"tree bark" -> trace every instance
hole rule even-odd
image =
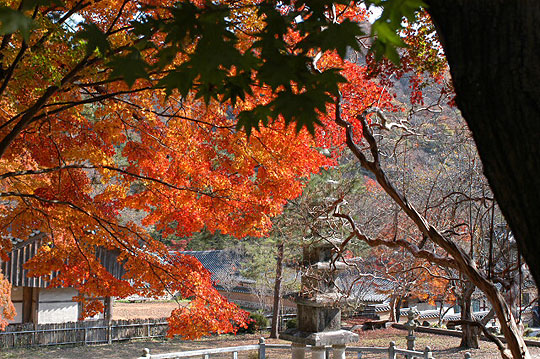
[[[540,2],[536,0],[427,0],[428,10],[438,31],[449,63],[456,94],[456,102],[471,130],[484,166],[484,171],[502,211],[512,230],[522,254],[526,260],[536,282],[540,284],[540,262],[536,257],[540,250],[538,235],[540,230],[540,123],[540,32],[537,23],[540,18]]]
[[[283,267],[284,245],[282,241],[279,241],[277,247],[276,275],[275,279],[273,308],[272,319],[272,323],[271,327],[270,338],[277,338],[278,334],[279,326],[278,326],[280,306],[281,292],[282,273]]]
[[[396,298],[395,309],[395,321],[398,322],[399,322],[401,313],[402,298],[403,297],[399,296]]]
[[[472,310],[471,306],[472,302],[472,295],[474,291],[475,287],[471,283],[467,283],[463,294],[460,300],[460,304],[462,308],[461,315],[461,320],[465,322],[473,321]],[[478,328],[464,323],[462,326],[462,335],[461,340],[460,347],[467,348],[471,348],[478,349],[479,347]]]

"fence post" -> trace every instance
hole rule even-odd
[[[329,359],[324,357],[326,357],[326,350],[324,346],[312,346],[311,349],[312,355],[312,359]]]
[[[428,346],[426,346],[424,352],[424,359],[433,359],[432,353],[430,347]]]
[[[238,353],[239,352],[235,351],[234,350],[232,358],[234,359],[238,359]]]
[[[292,359],[305,359],[306,344],[297,343],[293,342],[291,345],[291,349]]]
[[[261,359],[265,359],[266,356],[265,351],[265,340],[262,336],[259,340],[259,345],[258,358]]]
[[[388,359],[396,359],[395,346],[395,342],[391,341],[393,342],[390,342],[388,352]]]
[[[84,326],[84,345],[87,345],[87,328],[88,327]]]
[[[208,354],[204,354],[203,357],[203,359],[209,359],[209,355]]]
[[[332,345],[333,355],[333,359],[345,359],[346,357],[345,350],[346,352],[346,345],[342,344],[344,345],[333,344],[335,345]],[[329,356],[326,358],[329,359]]]
[[[112,327],[111,322],[108,322],[107,325],[107,340],[108,344],[112,344]]]

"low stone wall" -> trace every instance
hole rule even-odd
[[[461,337],[461,330],[453,330],[441,328],[426,327],[422,326],[418,326],[415,332],[421,332],[442,335],[452,336],[457,337]],[[531,346],[540,347],[540,341],[525,339],[526,346]],[[403,330],[407,330],[404,324],[394,323],[393,322],[392,327]],[[506,339],[502,336],[497,336],[502,342],[506,343]],[[481,339],[487,341],[491,341],[483,336],[481,336]]]

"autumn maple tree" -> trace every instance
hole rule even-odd
[[[191,300],[187,307],[180,307],[171,314],[169,333],[192,339],[211,332],[229,332],[245,322],[247,314],[225,300],[211,285],[210,274],[191,256],[170,254],[167,247],[147,234],[150,226],[164,234],[186,236],[203,228],[239,237],[266,234],[271,224],[270,218],[280,213],[287,200],[298,196],[307,177],[333,162],[316,148],[323,146],[304,129],[297,132],[275,94],[283,90],[287,96],[319,100],[322,112],[330,91],[312,82],[310,90],[299,87],[294,78],[271,83],[273,71],[266,62],[250,73],[235,64],[239,61],[258,61],[261,52],[289,50],[256,45],[257,36],[249,35],[253,28],[272,21],[284,21],[294,26],[284,10],[271,7],[263,18],[249,2],[239,2],[226,12],[217,5],[214,14],[202,3],[150,3],[124,0],[91,2],[67,1],[63,3],[4,2],[1,14],[15,17],[13,28],[4,16],[0,56],[2,63],[0,74],[0,198],[0,256],[7,261],[13,237],[25,240],[36,230],[46,235],[38,254],[25,264],[30,276],[46,276],[52,286],[72,286],[80,292],[77,299],[84,304],[83,316],[90,316],[104,308],[96,298],[106,296],[124,297],[136,293],[149,297],[175,292]],[[238,122],[263,108],[283,112],[264,127],[248,127],[249,138]],[[101,248],[117,253],[126,274],[120,279],[109,274],[94,254]],[[219,57],[192,53],[208,45],[198,31],[225,39]],[[7,281],[2,279],[3,322],[13,316]],[[261,76],[248,93],[236,93],[233,84]],[[282,34],[283,43],[292,46],[303,38],[301,32]],[[225,20],[237,21],[235,31],[221,28]],[[334,68],[316,75],[342,78]],[[194,18],[179,18],[179,8],[191,11]],[[226,93],[213,91],[227,81]],[[153,27],[149,35],[138,32],[145,26]],[[173,33],[184,34],[182,30],[194,37],[174,37]]]
[[[230,332],[246,321],[246,313],[224,299],[211,285],[210,274],[192,257],[170,253],[165,245],[148,234],[150,227],[164,236],[171,234],[185,237],[204,228],[238,237],[264,235],[270,229],[271,217],[281,212],[286,201],[299,195],[310,174],[335,162],[331,155],[343,148],[343,134],[331,118],[320,117],[329,127],[315,131],[313,120],[332,107],[339,84],[349,79],[355,89],[341,88],[351,94],[350,118],[376,100],[385,108],[391,97],[373,82],[360,75],[363,69],[343,60],[348,46],[358,47],[355,36],[361,33],[357,23],[365,19],[365,11],[353,4],[292,5],[241,1],[231,3],[116,1],[92,2],[4,2],[0,10],[2,26],[0,86],[0,177],[1,181],[0,254],[7,261],[14,237],[25,241],[35,230],[45,234],[40,251],[25,265],[31,276],[46,276],[52,286],[72,286],[80,292],[76,299],[84,304],[83,316],[90,316],[104,308],[96,298],[106,296],[125,297],[135,293],[150,297],[172,292],[190,300],[189,306],[177,308],[169,318],[170,333],[192,339],[208,333]],[[95,256],[97,249],[115,252],[126,273],[121,279],[111,276]],[[2,278],[3,322],[14,314],[9,299],[9,283]],[[335,42],[334,35],[342,26],[352,32],[350,37]],[[298,15],[305,17],[306,21],[297,21]]]

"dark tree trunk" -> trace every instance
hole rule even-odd
[[[540,283],[540,262],[537,257],[540,252],[540,241],[537,236],[540,231],[540,206],[540,60],[540,31],[538,27],[540,16],[540,0],[427,0],[428,8],[444,46],[450,67],[458,105],[473,134],[485,172],[503,213],[509,224],[518,243],[521,253],[525,258],[537,283]]]
[[[462,326],[462,335],[461,340],[460,347],[467,348],[472,348],[479,349],[478,327],[464,324]],[[466,321],[473,321],[472,310],[472,296],[475,287],[472,284],[468,283],[463,295],[460,299],[460,304],[462,308],[461,315],[461,320]]]
[[[276,272],[274,292],[273,310],[272,317],[272,323],[271,327],[270,338],[277,338],[278,334],[279,326],[278,326],[280,306],[281,292],[282,272],[283,266],[284,246],[282,241],[279,241],[277,247],[277,251]]]
[[[508,222],[536,281],[540,284],[540,262],[537,257],[540,252],[540,242],[537,237],[540,232],[540,123],[540,35],[537,22],[540,17],[540,0],[427,0],[428,10],[431,15],[441,39],[449,63],[456,94],[456,101],[473,134],[486,175],[502,211]],[[529,357],[519,339],[514,340],[516,325],[502,326],[514,358]],[[492,302],[500,320],[505,320],[505,314]]]

